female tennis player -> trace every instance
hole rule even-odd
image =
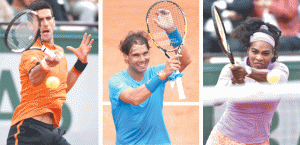
[[[276,27],[257,18],[249,18],[236,27],[231,36],[232,37],[237,39],[244,44],[245,48],[247,48],[248,56],[245,62],[241,63],[236,63],[235,65],[227,64],[222,70],[218,80],[217,87],[231,86],[237,84],[244,84],[246,88],[248,83],[259,85],[267,81],[267,74],[270,72],[278,74],[279,79],[278,83],[285,83],[288,81],[289,71],[286,65],[275,61],[278,57],[276,52],[279,45],[279,38],[281,35],[281,31]],[[248,102],[227,101],[226,109],[223,115],[212,131],[206,144],[209,145],[243,145],[248,144],[269,145],[270,131],[271,121],[280,99],[276,100],[260,100]],[[251,91],[251,87],[249,87],[249,91]]]

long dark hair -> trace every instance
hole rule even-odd
[[[277,60],[278,56],[277,51],[279,48],[279,39],[281,35],[281,31],[275,26],[269,23],[266,23],[262,20],[258,18],[250,17],[248,18],[233,30],[231,37],[236,39],[240,41],[246,48],[249,48],[251,44],[250,41],[250,36],[251,36],[256,32],[262,32],[267,34],[273,37],[275,41],[274,52],[274,57],[270,60],[273,62],[275,62]],[[260,29],[261,25],[266,25],[268,28],[268,30],[262,29]]]

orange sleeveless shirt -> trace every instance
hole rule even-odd
[[[65,55],[62,56],[62,61],[48,73],[47,78],[38,86],[34,87],[30,81],[29,76],[29,70],[36,65],[37,62],[41,62],[45,55],[41,50],[37,49],[31,49],[23,52],[19,66],[20,79],[21,85],[21,98],[20,105],[15,109],[12,120],[11,125],[12,126],[22,120],[47,113],[52,113],[54,118],[53,123],[53,128],[58,127],[61,119],[62,111],[62,106],[66,99],[66,92],[67,84],[66,84],[68,73],[67,63]],[[60,80],[60,85],[56,88],[52,89],[47,87],[45,83],[48,77],[55,76]],[[58,50],[64,54],[64,50],[60,46],[43,43],[47,48],[51,50]],[[37,40],[35,44],[31,47],[36,47],[41,48],[40,40]]]

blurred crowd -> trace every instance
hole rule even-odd
[[[228,35],[229,33],[228,42],[233,52],[245,52],[247,51],[241,43],[234,39],[230,38],[230,34],[233,29],[248,17],[258,17],[278,27],[282,32],[282,36],[280,40],[280,46],[279,51],[296,51],[300,50],[299,17],[299,11],[300,9],[298,0],[203,0],[203,52],[221,52],[221,50],[214,28],[211,12],[211,7],[213,4],[219,7],[226,30]],[[98,0],[46,0],[52,7],[54,16],[56,21],[76,22],[93,23],[98,23]],[[0,0],[0,22],[8,22],[19,12],[27,8],[30,4],[37,0]]]
[[[223,20],[227,34],[228,42],[233,52],[246,52],[247,50],[241,43],[234,39],[229,37],[233,29],[248,17],[258,17],[265,21],[270,23],[278,27],[282,31],[282,35],[280,39],[280,44],[279,51],[299,51],[300,49],[299,18],[299,11],[300,9],[298,0],[203,0],[203,52],[206,53],[222,52],[216,35],[213,23],[211,12],[211,6],[216,5],[220,10],[221,16]]]
[[[98,0],[43,0],[47,2],[51,5],[53,12],[53,17],[54,15],[56,21],[73,22],[93,23],[97,24],[98,20]],[[32,2],[36,1],[38,0],[0,0],[0,22],[8,22],[12,20],[12,18],[20,12],[26,9]]]

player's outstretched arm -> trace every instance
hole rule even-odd
[[[70,46],[67,46],[67,49],[73,52],[78,58],[78,60],[72,68],[68,73],[67,82],[67,90],[65,91],[69,92],[74,85],[77,80],[79,76],[85,68],[87,64],[87,57],[92,47],[92,46],[94,39],[90,40],[91,36],[92,35],[87,36],[86,32],[83,37],[82,41],[79,47],[76,49]]]
[[[257,81],[258,82],[267,82],[267,75],[270,71],[271,70],[264,69],[260,69],[252,68],[252,67],[250,68],[252,72],[251,73],[249,76],[251,78]]]
[[[181,49],[180,55],[182,55],[181,59],[180,57],[179,60],[181,63],[179,71],[182,72],[183,72],[183,71],[192,61],[192,59],[189,51],[186,47],[184,43]],[[175,53],[177,53],[176,51]]]
[[[66,92],[68,93],[74,85],[79,77],[81,75],[76,73],[72,70],[69,70],[67,80],[67,87]]]
[[[121,93],[119,97],[122,101],[136,106],[147,100],[160,84],[170,75],[176,70],[180,68],[180,61],[176,59],[182,57],[179,55],[176,56],[174,56],[169,59],[168,60],[165,67],[162,72],[162,75],[158,76],[154,76],[148,83],[141,86],[135,89],[131,88],[129,88],[125,90]]]
[[[143,85],[135,89],[131,88],[129,88],[125,90],[121,93],[119,98],[124,102],[128,103],[129,104],[135,105],[136,106],[140,104],[150,97],[152,93],[144,86],[146,85]]]
[[[233,74],[232,83],[244,83],[245,78],[246,76],[251,78],[257,81],[258,82],[267,82],[267,74],[271,71],[267,69],[257,69],[252,67],[246,66],[239,64],[235,64],[230,67],[232,74]],[[248,68],[248,72],[247,70]]]
[[[275,66],[272,70],[264,69],[258,69],[251,67],[246,68],[245,66],[238,65],[234,65],[234,68],[232,65],[231,70],[233,74],[233,78],[235,78],[235,80],[241,80],[239,79],[243,78],[243,81],[246,76],[251,78],[257,81],[258,82],[265,82],[269,81],[267,79],[268,73],[276,71],[275,75],[277,75],[281,83],[287,82],[287,80],[289,73],[288,69],[285,65],[281,65]],[[234,81],[231,82],[234,83]],[[247,71],[248,68],[248,73]]]
[[[34,85],[32,86],[37,86],[41,84],[46,78],[50,70],[61,62],[61,57],[59,53],[59,51],[54,51],[55,54],[57,54],[53,57],[52,57],[46,53],[45,53],[46,55],[42,61],[41,60],[40,64],[32,68],[29,74],[29,76],[30,82]]]
[[[156,11],[157,19],[154,19],[155,23],[162,29],[166,31],[166,33],[171,33],[175,31],[176,29],[176,28],[173,23],[173,20],[172,15],[169,11],[164,9],[160,9],[157,13]],[[184,43],[182,47],[180,54],[183,56],[179,59],[181,63],[181,65],[179,71],[182,72],[192,61],[191,56],[189,51],[186,47]],[[177,50],[175,50],[175,53],[177,53]]]
[[[263,82],[276,83],[283,84],[287,82],[288,81],[289,71],[289,70],[286,65],[282,64],[280,64],[276,66],[271,70],[265,69],[260,69],[250,68],[252,69],[252,73],[248,76],[251,78],[257,81],[258,82]],[[273,80],[268,80],[268,74],[270,78],[271,77],[274,76],[278,78],[278,80],[277,81]],[[274,81],[276,82],[273,82]]]
[[[48,72],[43,71],[40,65],[38,65],[33,68],[31,70],[29,74],[29,78],[31,83],[32,83],[32,85],[36,87],[37,86],[41,84],[46,78],[48,74]]]

